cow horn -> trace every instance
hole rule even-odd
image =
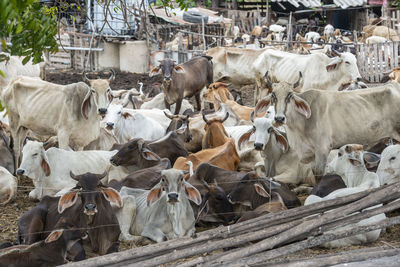
[[[228,119],[230,114],[228,113],[230,112],[226,112],[226,114],[223,120],[222,119],[222,123]]]
[[[206,117],[204,113],[202,115],[204,121],[208,124],[209,122]]]
[[[78,179],[75,174],[71,171],[70,172],[70,177],[75,180],[78,181],[79,181],[79,177]]]
[[[251,122],[255,123],[254,122],[254,110],[253,110],[250,115]]]
[[[143,147],[144,143],[144,139],[139,139],[137,143],[139,152],[142,152]]]
[[[165,116],[170,119],[172,120],[176,117],[174,115],[170,114],[169,114],[165,111],[163,111]]]
[[[299,78],[295,84],[294,82],[293,88],[297,88],[300,84],[302,78],[302,74],[300,70],[299,72]]]
[[[102,178],[106,177],[107,173],[106,169],[102,174],[97,175],[97,176],[99,180],[104,179]]]
[[[87,82],[91,82],[90,81],[87,77],[86,75],[86,71],[84,70],[82,74],[83,78],[83,81]]]
[[[114,80],[115,76],[115,71],[112,69],[110,69],[111,75],[109,79],[107,80],[111,81]]]
[[[272,88],[272,82],[269,80],[268,71],[267,71],[264,76],[265,78],[266,84],[268,88]]]

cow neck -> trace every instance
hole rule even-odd
[[[187,218],[187,213],[189,212],[188,207],[192,208],[191,207],[189,201],[186,197],[182,197],[180,202],[177,203],[173,205],[167,203],[167,211],[169,218],[170,221],[172,225],[174,236],[174,238],[181,237],[185,235],[188,229],[184,229],[183,220],[185,218]],[[180,192],[181,196],[184,196],[185,192]],[[193,219],[194,221],[194,215],[192,215]]]

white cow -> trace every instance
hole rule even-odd
[[[284,33],[286,29],[286,27],[280,26],[282,25],[273,24],[269,26],[269,29],[275,37],[275,40],[278,41],[282,41],[283,39]]]
[[[162,92],[149,101],[145,102],[141,105],[140,109],[154,109],[154,108],[162,110],[166,109],[164,97],[164,93]],[[194,108],[187,99],[183,99],[181,108],[179,114],[181,114],[188,109],[194,110]],[[175,112],[175,108],[176,104],[172,104],[174,105],[171,105],[170,110],[174,115]]]
[[[310,90],[311,88],[324,90],[337,91],[341,85],[361,80],[361,76],[358,69],[356,59],[353,54],[346,52],[339,54],[332,59],[325,54],[320,53],[305,55],[301,55],[269,49],[266,49],[255,61],[251,68],[255,72],[257,89],[256,87],[255,102],[256,102],[268,93],[264,79],[266,72],[276,81],[282,81],[290,83],[295,83],[299,78],[299,71],[303,76],[303,84],[295,90],[300,91]]]
[[[315,195],[310,195],[305,201],[305,205],[308,205],[322,201],[336,198],[360,192],[366,190],[379,187],[380,185],[379,177],[374,173],[368,171],[365,166],[363,159],[362,145],[345,145],[340,148],[336,156],[330,164],[330,169],[341,176],[347,187],[336,190],[332,192],[324,198],[319,197]],[[339,247],[353,245],[357,245],[376,241],[379,237],[381,229],[333,241],[323,244],[326,247]],[[385,213],[382,213],[363,220],[356,224],[360,226],[379,222],[380,221],[386,219]],[[338,229],[342,230],[352,227],[350,226],[346,226]],[[371,208],[379,207],[377,205]],[[335,230],[327,232],[333,232]]]
[[[381,184],[388,184],[396,182],[400,180],[400,145],[392,145],[387,147],[382,151],[381,156],[380,162],[376,173],[379,177]]]
[[[256,105],[255,114],[259,114],[273,104],[276,108],[275,123],[285,124],[289,145],[294,148],[298,154],[299,159],[304,163],[310,163],[314,161],[314,174],[319,175],[323,174],[327,156],[331,148],[336,148],[351,143],[372,144],[388,136],[392,136],[396,139],[400,138],[398,119],[400,115],[400,110],[395,108],[400,105],[400,85],[396,83],[391,83],[369,89],[340,92],[331,91],[311,90],[301,93],[294,92],[294,86],[285,82],[271,84],[273,91]]]
[[[384,37],[378,36],[372,36],[368,37],[365,41],[366,44],[369,44],[382,43],[390,41]]]
[[[0,167],[0,204],[4,205],[11,201],[16,195],[17,191],[17,184],[18,182],[16,177],[11,174],[8,170],[1,166]]]
[[[39,135],[47,137],[57,136],[60,148],[67,149],[71,143],[74,144],[76,149],[81,149],[99,136],[100,132],[99,122],[100,118],[99,113],[105,113],[109,104],[109,93],[110,89],[104,86],[100,87],[92,88],[82,82],[66,85],[59,85],[40,80],[36,78],[24,77],[19,77],[12,81],[2,94],[2,99],[6,106],[9,113],[10,127],[12,135],[14,139],[14,148],[17,167],[20,154],[20,150],[28,128]]]
[[[334,28],[331,24],[327,24],[324,28],[324,32],[323,34],[327,42],[330,38],[334,38]]]
[[[137,114],[133,113],[131,109],[127,109],[120,105],[110,105],[107,113],[104,119],[106,129],[112,131],[116,138],[119,143],[125,143],[134,138],[142,138],[146,140],[155,140],[160,138],[165,135],[165,129],[155,120],[146,117],[141,114]]]
[[[277,181],[285,183],[297,185],[302,183],[310,185],[315,185],[315,179],[312,172],[310,164],[304,164],[300,162],[296,152],[293,148],[289,147],[285,133],[278,130],[272,124],[272,119],[263,117],[254,119],[254,126],[239,139],[239,147],[250,138],[253,133],[255,137],[254,144],[254,149],[260,152],[264,162],[264,166],[267,177],[272,177]]]
[[[16,171],[17,175],[24,175],[33,180],[35,188],[29,193],[29,197],[35,199],[40,199],[46,195],[54,196],[61,190],[69,189],[76,185],[76,181],[70,177],[70,171],[76,174],[80,174],[88,172],[95,173],[101,173],[106,170],[113,179],[121,179],[128,174],[122,172],[119,168],[111,165],[110,158],[118,151],[69,151],[53,147],[45,151],[42,143],[28,140],[23,149],[23,155],[21,165]]]
[[[306,41],[309,42],[317,43],[320,39],[321,37],[319,33],[315,32],[311,32],[313,31],[306,33],[305,36]]]
[[[44,68],[45,62],[37,64],[32,64],[31,60],[24,65],[22,63],[23,57],[14,56],[10,56],[10,60],[0,62],[0,69],[3,73],[5,77],[0,75],[0,92],[14,79],[19,76],[26,76],[33,77],[44,78],[45,72]],[[4,53],[0,53],[1,54],[5,54],[9,56],[9,54]]]
[[[184,180],[184,171],[173,169],[160,171],[162,176],[161,181],[150,190],[135,189],[124,187],[121,189],[120,194],[124,202],[123,208],[116,210],[116,215],[121,226],[121,234],[120,239],[125,240],[135,240],[132,235],[146,237],[156,242],[160,242],[177,238],[193,236],[195,233],[195,219],[192,207],[189,202],[190,199],[197,205],[201,205],[201,195],[197,189]]]

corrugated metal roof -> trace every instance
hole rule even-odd
[[[317,7],[321,7],[322,5],[321,1],[319,0],[270,0],[273,2],[288,2],[297,8],[300,7],[300,4],[308,8]],[[333,1],[335,5],[344,9],[349,8],[347,7],[361,6],[365,4],[367,4],[367,0],[333,0]]]

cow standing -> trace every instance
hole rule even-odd
[[[213,67],[211,61],[211,57],[205,56],[196,57],[180,65],[175,65],[175,62],[171,59],[165,59],[160,62],[160,66],[153,69],[150,73],[150,77],[162,73],[163,75],[163,84],[162,88],[165,95],[165,104],[168,109],[170,109],[170,105],[176,103],[176,106],[174,114],[179,114],[181,107],[183,98],[195,96],[197,104],[197,110],[201,110],[200,94],[202,89],[206,86],[209,86],[213,81]]]

